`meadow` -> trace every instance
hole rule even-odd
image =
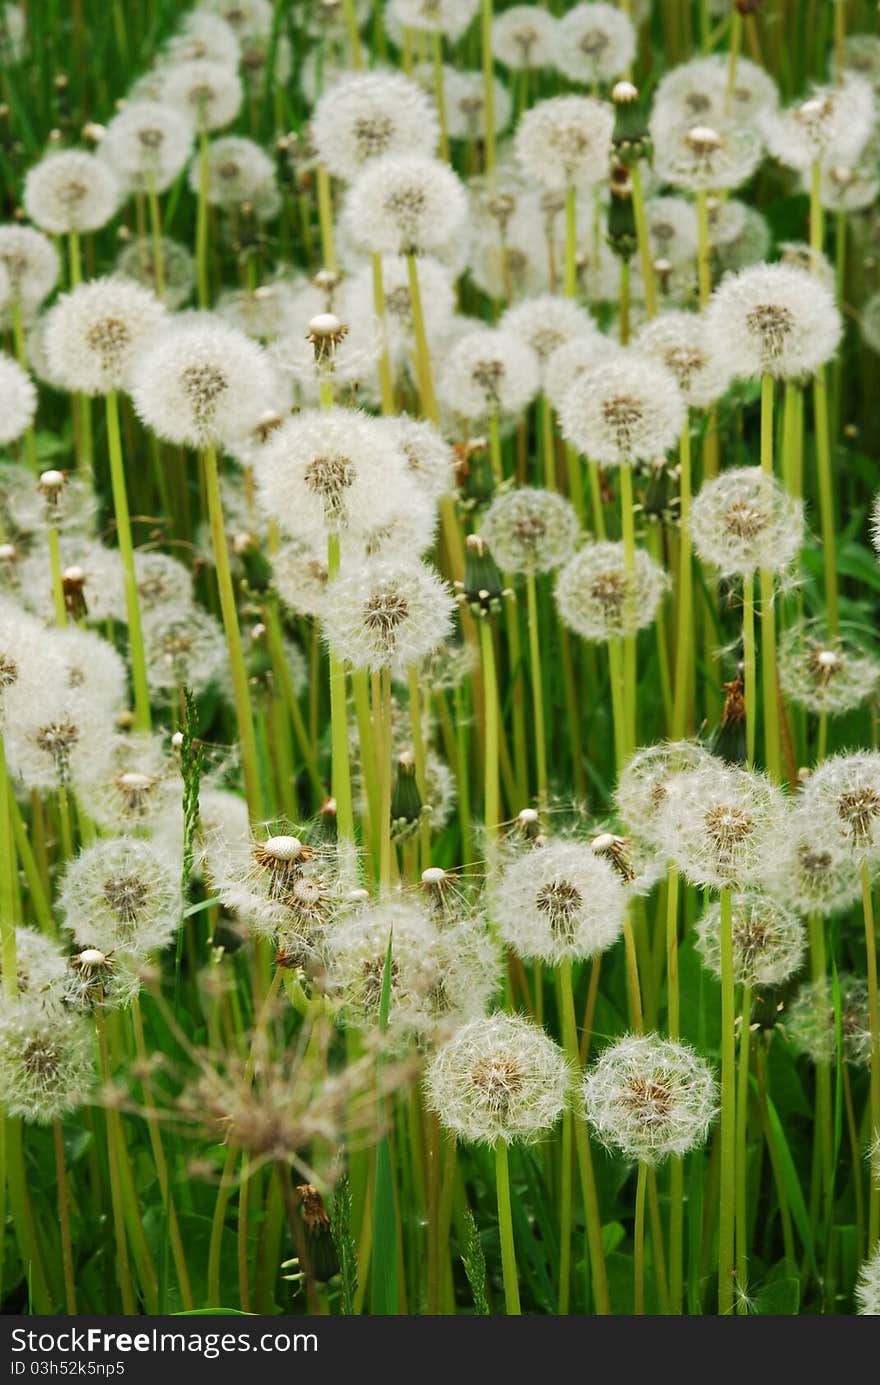
[[[0,0],[0,1298],[4,1314],[799,1315],[880,1313],[880,1001],[875,894],[880,872],[880,370],[880,27],[870,0],[625,0],[615,4],[454,0]]]

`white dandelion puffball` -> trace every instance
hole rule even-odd
[[[724,576],[750,577],[760,569],[782,572],[791,565],[805,541],[803,503],[789,495],[781,483],[757,466],[730,469],[704,483],[693,502],[691,513],[691,533],[695,550],[700,559]]]
[[[206,59],[235,69],[240,57],[240,47],[236,34],[228,22],[218,14],[211,13],[201,6],[184,16],[180,29],[170,37],[163,51],[163,57],[169,65]]]
[[[518,124],[514,142],[515,155],[525,172],[548,190],[563,190],[569,187],[595,184],[607,178],[615,114],[611,105],[590,97],[560,96],[540,101],[523,114]]]
[[[861,1266],[854,1290],[854,1294],[859,1316],[880,1315],[880,1246],[877,1246],[871,1255]]]
[[[33,424],[37,406],[37,392],[31,378],[11,356],[0,352],[0,445],[15,441]]]
[[[850,166],[835,163],[830,166],[823,166],[820,171],[820,198],[822,206],[827,210],[851,213],[868,209],[875,204],[880,193],[880,173],[877,168],[880,155],[876,133],[869,140],[856,163]],[[811,173],[804,172],[802,179],[805,191],[810,192]]]
[[[4,730],[5,747],[11,779],[18,779],[26,789],[51,790],[75,785],[79,778],[97,771],[98,767],[109,762],[112,744],[105,708],[82,697],[61,682],[51,686],[30,684],[31,696],[26,702],[20,694],[24,692],[24,681],[15,700],[14,716],[10,705],[5,710],[9,713]]]
[[[147,549],[136,551],[134,555],[135,575],[141,611],[147,612],[165,605],[185,602],[191,598],[193,577],[189,568],[179,560],[159,550]]]
[[[634,349],[625,356],[621,356],[582,375],[562,401],[559,417],[561,431],[568,442],[591,460],[607,465],[631,465],[639,461],[653,461],[677,444],[685,418],[685,403],[674,375],[665,366]]]
[[[408,474],[431,500],[436,502],[455,489],[455,455],[451,445],[430,421],[400,415],[380,420],[395,448],[403,454]]]
[[[135,408],[144,424],[164,440],[196,448],[231,442],[253,432],[272,405],[275,393],[274,372],[261,348],[236,329],[209,315],[196,315],[190,320],[172,321],[135,363],[131,387]]]
[[[403,671],[429,654],[450,634],[455,603],[450,589],[427,564],[375,558],[348,563],[327,585],[321,617],[322,633],[332,653],[355,669],[377,671],[391,666]]]
[[[800,800],[805,822],[809,822],[815,842],[837,844],[846,850],[854,862],[874,861],[880,854],[880,752],[863,751],[833,755],[817,766],[804,787]]]
[[[441,259],[453,239],[464,237],[467,212],[467,199],[462,183],[448,165],[421,155],[390,155],[372,161],[360,172],[348,191],[343,208],[343,223],[355,244],[371,253],[394,254],[441,254]]]
[[[669,586],[667,575],[643,548],[636,549],[634,573],[629,569],[623,544],[612,542],[586,543],[559,572],[555,588],[555,597],[560,616],[564,624],[588,641],[600,642],[632,635],[655,619],[657,609]]]
[[[220,206],[234,206],[254,201],[266,186],[274,181],[275,169],[273,162],[260,146],[252,140],[236,136],[223,136],[209,143],[207,154],[207,179],[206,196],[209,203]],[[198,193],[201,179],[201,160],[197,155],[189,166],[189,184],[193,192]]]
[[[23,202],[28,215],[42,230],[58,234],[96,230],[105,225],[117,211],[121,196],[119,181],[108,163],[97,156],[83,151],[71,149],[48,154],[30,168],[25,179]]]
[[[164,603],[143,614],[143,635],[148,683],[153,692],[170,692],[183,686],[190,686],[197,694],[212,685],[222,684],[228,672],[228,652],[222,627],[212,614],[188,600],[173,603]]]
[[[138,732],[115,737],[110,772],[87,782],[81,781],[78,787],[82,802],[97,823],[110,833],[148,831],[153,835],[158,824],[167,814],[169,781],[173,790],[178,771],[176,760],[169,756],[162,735]],[[177,849],[176,858],[182,858],[182,849]]]
[[[171,941],[180,921],[180,881],[177,861],[170,860],[150,841],[132,836],[102,839],[85,849],[67,866],[59,893],[59,903],[64,925],[81,946],[99,948],[107,954],[118,948],[131,955],[143,957]]]
[[[722,763],[716,759],[696,741],[665,741],[637,750],[621,772],[615,792],[615,803],[621,820],[634,836],[659,849],[664,846],[665,830],[663,814],[669,799],[674,798],[686,781],[685,775],[706,765],[722,768]]]
[[[594,341],[603,340],[597,332],[592,319],[586,310],[568,299],[548,294],[527,298],[505,310],[499,321],[500,328],[524,339],[534,352],[543,372],[555,352],[572,340],[584,338]]]
[[[39,694],[47,681],[53,684],[63,681],[63,668],[57,643],[47,639],[45,626],[10,597],[0,596],[0,725],[11,725]]]
[[[817,981],[800,989],[794,1001],[788,1006],[785,1023],[787,1035],[793,1047],[816,1063],[834,1063],[837,1053],[837,1018],[830,980],[824,976]],[[840,1006],[841,1049],[844,1062],[857,1067],[869,1065],[872,1045],[870,1023],[868,983],[864,977],[841,971],[838,975]]]
[[[534,4],[511,6],[493,17],[492,30],[492,50],[496,61],[513,70],[535,70],[554,64],[556,56],[556,47],[554,40],[558,24],[556,17],[548,11]]]
[[[177,62],[165,68],[161,88],[161,99],[178,109],[195,122],[198,129],[208,131],[220,129],[234,120],[239,111],[243,96],[242,85],[234,66],[206,58]]]
[[[553,840],[516,856],[489,884],[490,914],[506,944],[524,959],[538,958],[554,967],[563,961],[589,958],[614,946],[622,931],[626,908],[626,894],[621,878],[610,861],[595,853],[588,842]]]
[[[333,175],[348,182],[352,181],[366,164],[387,156],[416,156],[430,158],[436,149],[439,135],[439,124],[433,103],[417,83],[402,74],[383,71],[349,73],[328,88],[317,102],[310,125],[311,137],[319,158]]]
[[[770,855],[760,887],[790,910],[801,915],[816,913],[829,917],[851,907],[860,895],[860,883],[845,842],[832,840],[825,836],[818,842],[815,837],[813,816],[808,805],[799,800],[789,817],[789,830]]]
[[[692,312],[669,310],[659,314],[642,328],[636,339],[637,349],[659,362],[674,376],[686,404],[693,408],[706,408],[720,398],[726,391],[732,379],[732,373],[725,350],[708,329],[704,315]]]
[[[664,840],[668,857],[692,884],[715,888],[744,888],[761,883],[769,859],[780,837],[786,831],[788,804],[779,790],[757,772],[731,768],[711,759],[678,779],[674,793],[666,796],[657,826],[657,835]]]
[[[141,192],[162,192],[168,188],[180,172],[189,156],[194,136],[194,126],[189,116],[173,106],[158,102],[134,101],[125,105],[107,125],[100,147],[100,153],[112,166],[122,184],[130,190]]]
[[[249,93],[262,95],[267,79],[269,62],[272,58],[272,81],[282,86],[289,81],[292,68],[292,52],[289,40],[285,34],[279,32],[274,39],[274,53],[271,27],[267,34],[249,33],[242,35],[241,46],[241,67]]]
[[[797,973],[802,964],[806,948],[806,935],[803,923],[796,915],[768,897],[758,893],[734,894],[731,903],[733,950],[733,972],[735,984],[753,987],[778,987]],[[696,927],[696,946],[704,965],[717,977],[721,978],[721,906],[717,901],[711,905]]]
[[[168,237],[162,237],[158,247],[164,291],[163,301],[169,309],[179,308],[189,299],[195,287],[196,279],[195,260],[187,247]],[[151,236],[135,239],[122,249],[116,261],[115,275],[135,281],[144,287],[155,291],[157,286],[156,261],[156,250]]]
[[[54,245],[50,238],[32,227],[7,224],[0,226],[0,264],[6,272],[11,298],[19,304],[25,317],[31,315],[56,286],[60,273],[60,260]]]
[[[15,959],[16,981],[19,994],[46,999],[54,999],[66,972],[66,961],[55,942],[37,929],[27,926],[17,926],[15,930]],[[0,1001],[0,1014],[8,1007],[8,998],[4,993]],[[16,998],[11,1008],[17,1008],[18,1002]],[[0,960],[0,978],[3,973],[2,964]]]
[[[437,925],[427,907],[397,893],[345,913],[328,928],[324,942],[329,990],[340,998],[342,1016],[357,1028],[373,1029],[378,1023],[389,937],[392,949],[389,1026],[392,1037],[405,1038],[425,1025],[431,996],[442,975]]]
[[[282,532],[304,542],[314,550],[325,550],[329,535],[344,535],[349,543],[361,543],[410,509],[415,517],[434,507],[409,474],[403,451],[390,446],[387,425],[362,413],[337,407],[329,410],[308,410],[294,416],[273,432],[258,455],[256,474],[258,499],[265,513],[275,519]]]
[[[704,1142],[717,1110],[717,1086],[712,1072],[706,1061],[687,1045],[649,1034],[625,1036],[605,1049],[583,1079],[583,1096],[586,1119],[599,1140],[611,1149],[620,1151],[626,1158],[654,1165],[672,1155],[680,1156]]]
[[[870,83],[856,73],[846,72],[838,85],[815,88],[808,98],[797,105],[781,111],[765,111],[759,117],[760,130],[771,155],[786,166],[807,172],[814,164],[848,166],[857,161],[874,129],[877,114],[874,96]]]
[[[495,495],[484,517],[480,531],[497,563],[506,572],[547,572],[559,567],[572,556],[580,534],[580,523],[575,509],[567,499],[557,493],[533,487],[518,487]]]
[[[776,108],[779,97],[775,82],[761,67],[740,54],[737,58],[733,88],[729,89],[731,72],[728,56],[720,54],[699,58],[677,65],[666,72],[658,84],[654,96],[654,110],[661,112],[667,121],[689,128],[695,125],[712,125],[717,121],[728,120],[735,124],[753,121],[758,112]]]
[[[23,1001],[0,1016],[0,1100],[9,1116],[45,1126],[60,1119],[86,1101],[96,1082],[93,1027],[84,1019],[57,1006],[46,1007],[36,999]]]
[[[430,1060],[425,1075],[426,1102],[437,1113],[443,1126],[467,1143],[533,1142],[554,1125],[566,1106],[571,1079],[563,1051],[535,1024],[517,1016],[500,1013],[466,1023]]]
[[[821,622],[800,621],[791,625],[782,636],[778,652],[778,668],[781,688],[788,700],[818,714],[839,714],[857,707],[876,692],[880,678],[880,661],[859,643],[854,636],[845,631],[832,634],[823,628]]]
[[[403,256],[383,256],[381,261],[384,301],[384,330],[391,362],[396,365],[411,359],[415,350],[415,337],[408,264]],[[452,322],[456,306],[454,275],[449,267],[433,257],[420,257],[418,268],[419,283],[426,338],[430,344],[445,337]],[[338,315],[343,323],[360,325],[362,331],[365,324],[374,322],[374,282],[372,265],[367,264],[344,281],[338,293]],[[355,332],[350,330],[349,335],[341,344],[336,360],[343,354]]]
[[[516,335],[503,329],[480,326],[467,331],[451,345],[437,383],[438,396],[451,412],[473,423],[485,422],[493,414],[518,414],[527,406],[538,392],[540,385],[538,360],[531,348]]]
[[[64,685],[80,697],[85,698],[103,711],[108,719],[115,718],[126,708],[128,699],[128,680],[125,662],[113,646],[99,633],[70,624],[51,633],[52,642],[62,665]]]
[[[680,123],[677,113],[671,115],[667,107],[655,105],[648,126],[654,149],[654,169],[659,180],[674,187],[694,191],[707,190],[716,192],[736,188],[748,180],[760,164],[763,152],[762,140],[752,124],[741,125],[718,119],[713,126],[695,121],[689,125]]]
[[[114,619],[123,624],[127,622],[122,570],[118,552],[80,533],[76,522],[70,532],[62,534],[60,549],[62,580],[69,592],[75,592],[83,618],[94,625]],[[48,543],[33,547],[19,567],[22,596],[32,610],[48,622],[55,620],[50,557]]]
[[[722,343],[734,375],[753,378],[768,374],[780,379],[798,379],[811,375],[835,355],[842,332],[841,318],[831,290],[814,275],[790,264],[754,265],[726,278],[714,292],[707,310],[707,328]]]
[[[211,13],[216,13],[232,30],[239,39],[249,32],[266,33],[271,30],[273,18],[273,6],[271,0],[202,0],[202,7]]]
[[[132,366],[150,346],[166,324],[165,308],[151,291],[123,278],[106,277],[81,284],[58,300],[47,313],[44,330],[44,344],[51,376],[67,389],[92,396],[130,388]]]
[[[462,71],[446,64],[443,69],[444,99],[448,137],[454,140],[483,140],[486,134],[485,83],[480,71]],[[493,129],[498,136],[508,127],[512,112],[512,99],[506,86],[496,78],[493,82]],[[434,90],[435,82],[433,67],[426,65],[416,70],[415,77],[430,91]]]
[[[554,42],[554,61],[559,70],[572,81],[587,86],[608,85],[627,71],[634,59],[636,51],[636,33],[631,18],[614,5],[605,3],[584,3],[575,5],[558,21]]]
[[[697,219],[693,203],[682,197],[668,196],[648,198],[645,208],[647,228],[654,259],[664,259],[674,266],[691,264],[696,257],[698,246]]]
[[[454,42],[464,34],[479,9],[479,0],[388,0],[385,10],[386,24],[391,35],[397,40],[400,34],[406,27],[418,33],[429,33],[442,35]]]
[[[282,602],[293,613],[317,618],[320,611],[328,576],[326,553],[319,554],[316,548],[300,539],[281,541],[276,552],[271,555],[272,576],[274,585]]]

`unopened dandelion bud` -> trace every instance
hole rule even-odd
[[[316,363],[331,363],[337,346],[348,334],[349,328],[331,313],[323,313],[312,318],[309,323],[306,339],[314,348]]]
[[[477,534],[470,534],[466,540],[465,568],[461,591],[462,597],[474,616],[485,617],[500,610],[505,593],[502,576],[485,541]]]
[[[629,261],[635,253],[638,245],[632,199],[632,186],[624,164],[618,164],[613,171],[610,185],[611,191],[608,221],[608,241],[615,254],[624,261]]]
[[[415,762],[412,754],[404,753],[398,757],[396,777],[391,800],[391,828],[393,837],[397,840],[406,840],[417,827],[423,811],[422,801],[416,780]]]
[[[641,106],[638,89],[632,82],[624,80],[616,83],[611,94],[615,109],[615,123],[612,138],[612,147],[615,158],[626,166],[651,157],[652,146],[646,116]]]
[[[540,832],[540,816],[536,809],[530,808],[523,808],[517,815],[515,820],[516,828],[526,840],[534,840]]]

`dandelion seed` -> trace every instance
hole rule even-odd
[[[514,334],[501,328],[477,327],[461,336],[450,351],[438,381],[438,396],[456,415],[478,425],[487,421],[494,414],[518,414],[533,398],[539,387],[539,367],[534,351]]]
[[[718,767],[710,760],[679,779],[674,795],[666,795],[658,826],[665,828],[668,856],[691,883],[708,887],[739,889],[760,884],[774,841],[786,828],[786,802],[779,790],[757,772]]]
[[[136,101],[126,104],[108,124],[100,148],[101,156],[110,163],[122,184],[132,190],[142,192],[163,192],[171,185],[184,166],[192,146],[194,127],[189,117],[176,109],[160,102]]]

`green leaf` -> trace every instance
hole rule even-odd
[[[769,1122],[779,1159],[781,1177],[789,1208],[814,1272],[818,1279],[818,1270],[815,1257],[811,1224],[800,1182],[780,1118],[768,1094],[766,1098]]]
[[[760,1315],[797,1315],[800,1303],[800,1284],[798,1279],[786,1277],[770,1281],[763,1286],[755,1298],[753,1312]]]
[[[353,1306],[357,1290],[357,1258],[356,1249],[351,1229],[352,1201],[350,1183],[347,1175],[337,1183],[333,1197],[333,1213],[331,1221],[331,1231],[339,1260],[342,1289],[342,1310],[344,1315],[352,1315],[354,1310]]]

